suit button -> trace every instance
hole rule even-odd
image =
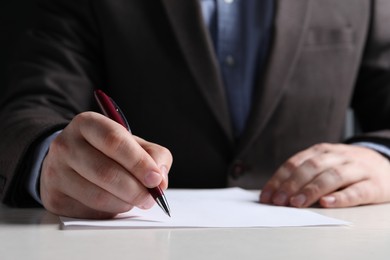
[[[234,178],[232,179],[237,179],[243,176],[246,172],[248,168],[242,161],[237,161],[232,165],[231,170],[231,176]]]

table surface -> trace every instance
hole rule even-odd
[[[382,204],[340,209],[330,209],[310,208],[315,212],[351,222],[350,226],[261,228],[231,228],[157,229],[153,228],[143,229],[113,229],[61,230],[59,218],[42,209],[18,209],[0,206],[0,259],[4,260],[13,259],[37,259],[41,260],[50,259],[92,260],[105,259],[138,259],[152,260],[161,259],[196,260],[211,259],[216,260],[241,259],[313,259],[317,260],[326,259],[362,259],[367,260],[390,259],[390,204]]]

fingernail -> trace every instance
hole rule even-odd
[[[303,194],[299,194],[299,195],[292,197],[290,202],[292,206],[298,207],[302,207],[306,201],[306,196]]]
[[[322,196],[322,201],[325,202],[326,206],[331,206],[335,204],[336,200],[337,199],[333,196],[324,196],[323,198]]]
[[[168,178],[168,170],[166,166],[164,165],[163,164],[160,168],[161,173],[164,179],[167,180]]]
[[[145,181],[145,185],[150,188],[158,186],[161,182],[162,181],[162,177],[159,173],[155,172],[152,171],[152,172],[147,173],[144,179]]]
[[[275,196],[273,200],[273,203],[277,205],[286,205],[287,200],[287,196],[286,193],[282,192],[278,192]]]

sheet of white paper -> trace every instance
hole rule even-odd
[[[136,208],[113,219],[107,220],[86,220],[63,217],[60,218],[65,229],[70,228],[86,228],[90,227],[111,228],[132,228],[139,227],[143,228],[158,227],[203,227],[214,228],[261,227],[282,227],[303,226],[344,225],[348,224],[347,222],[324,216],[308,210],[285,207],[271,206],[258,203],[258,193],[237,188],[226,188],[228,189],[192,190],[170,189],[165,192],[166,197],[169,203],[171,211],[171,218],[165,215],[163,211],[156,205],[151,210],[143,210]]]

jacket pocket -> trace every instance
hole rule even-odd
[[[304,44],[306,48],[323,48],[330,47],[328,48],[337,47],[351,47],[355,45],[355,41],[354,36],[355,34],[353,28],[347,28],[339,29],[341,28],[334,29],[328,28],[330,29],[318,28],[310,28],[306,36]]]

